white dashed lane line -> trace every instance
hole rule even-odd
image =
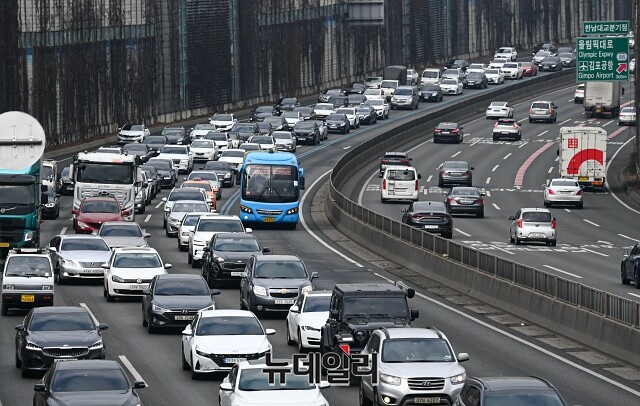
[[[497,210],[501,210],[500,208],[496,203],[492,203],[493,207]]]
[[[64,235],[66,233],[67,229],[67,227],[62,227],[61,231],[60,232],[61,235]]]
[[[489,184],[491,180],[491,177],[488,177],[486,180],[486,184]]]
[[[512,154],[513,153],[509,153],[503,157],[503,160],[505,160],[509,158]]]
[[[582,220],[594,226],[599,227],[600,227],[600,225],[587,219],[584,219]]]
[[[614,122],[612,121],[614,120],[610,121],[609,121],[603,124],[602,127],[604,127]]]
[[[495,165],[492,170],[492,172],[495,172],[496,170],[499,166],[500,165]]]
[[[125,355],[119,355],[118,357],[122,363],[127,369],[130,373],[134,379],[136,381],[140,381],[145,382],[146,387],[148,388],[149,386],[144,380],[142,377],[127,358]]]
[[[550,167],[548,171],[548,174],[551,174],[554,169],[554,167]]]
[[[454,154],[450,156],[453,158],[459,155],[462,151],[459,151]]]
[[[618,234],[618,236],[622,237],[629,240],[636,242],[638,242],[638,239],[630,237],[626,235],[622,234]]]
[[[150,214],[146,216],[144,220],[145,223],[149,222],[150,219],[152,215]]]
[[[609,255],[602,253],[586,248],[582,247],[583,250],[587,251],[600,256],[606,257],[610,256]]]
[[[542,265],[545,267],[552,270],[577,278],[582,278],[581,276],[556,268],[552,266],[546,265]]]
[[[566,208],[564,209],[567,213],[571,213],[571,210]]]
[[[158,208],[164,204],[164,202],[160,201],[162,202],[160,202],[154,207],[157,208]]]
[[[433,177],[433,175],[429,175],[429,176],[426,181],[427,183],[430,182]]]
[[[548,131],[548,130],[545,131],[537,135],[538,137],[543,135],[549,132]]]
[[[572,119],[568,119],[566,120],[565,120],[557,124],[560,126],[566,123]]]
[[[528,141],[523,142],[520,146],[516,147],[519,149],[523,147],[528,144]]]
[[[454,228],[454,230],[466,237],[470,237],[471,235],[463,231],[458,228]]]

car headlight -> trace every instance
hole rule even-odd
[[[231,174],[230,173],[226,173],[224,176],[224,178],[230,178],[231,176]]]
[[[41,347],[36,344],[32,342],[27,340],[26,345],[26,349],[31,350],[38,351],[42,351],[42,347]]]
[[[163,178],[164,180],[168,180],[171,179],[171,176],[164,176]]]
[[[169,207],[166,205],[165,204],[164,211],[164,212],[169,213],[171,209],[171,207]]]
[[[141,190],[137,192],[136,196],[137,198],[141,198],[143,193],[143,191]]]
[[[207,352],[201,351],[197,346],[195,350],[196,351],[196,355],[197,354],[204,357],[208,357],[210,355]]]
[[[126,281],[123,278],[116,275],[112,275],[112,281],[115,282],[119,283],[123,283]]]
[[[25,242],[32,241],[35,236],[35,231],[28,231],[23,235],[25,236],[24,238]]]
[[[313,291],[313,287],[310,285],[306,286],[304,286],[301,291],[301,293],[309,293]]]
[[[252,209],[246,206],[242,205],[240,207],[241,212],[249,213],[253,213]]]
[[[185,231],[181,232],[181,235],[184,237],[189,237],[190,233],[191,232]]]
[[[70,259],[63,259],[63,263],[65,266],[74,267],[80,267],[80,265],[78,261]]]
[[[168,222],[172,224],[179,224],[180,222],[181,221],[173,217],[169,217]]]
[[[465,382],[466,380],[466,372],[459,374],[451,377],[450,379],[452,384],[460,384]]]
[[[556,67],[556,64],[552,64],[554,65],[551,65],[551,67]]]
[[[200,310],[215,310],[215,303],[212,304]]]
[[[49,208],[53,208],[55,205],[55,203],[48,203],[44,205],[46,206],[45,207]]]
[[[215,257],[215,261],[219,262],[223,262],[226,260],[223,257],[217,256]]]
[[[430,95],[432,96],[437,96],[437,92],[435,92]]]
[[[401,383],[401,378],[399,377],[394,376],[385,374],[384,373],[380,373],[380,381],[387,384],[394,385],[400,385]]]
[[[205,244],[204,240],[196,239],[198,238],[193,237],[192,240],[192,244],[195,245],[203,245]]]
[[[101,339],[99,340],[90,346],[89,345],[89,350],[94,350],[103,348],[103,340]]]
[[[41,288],[43,290],[53,290],[53,286],[51,285],[42,285]]]
[[[321,330],[319,329],[314,327],[308,326],[300,326],[301,329],[305,331],[315,331],[319,332]]]
[[[2,285],[2,288],[7,290],[11,290],[15,289],[15,285],[13,284],[6,284]]]
[[[155,304],[152,304],[152,311],[158,313],[162,314],[168,310],[162,307]]]
[[[286,215],[288,215],[297,214],[299,209],[297,208],[299,207],[296,207],[292,208],[288,210],[287,209]]]
[[[85,229],[87,229],[91,227],[87,224],[81,221],[78,221],[77,223],[78,227]]]
[[[255,285],[254,285],[253,289],[253,293],[258,296],[268,296],[266,288],[261,286]]]

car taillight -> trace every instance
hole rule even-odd
[[[400,162],[405,165],[409,165],[409,160],[405,159],[404,159]]]
[[[548,110],[549,113],[552,113],[553,111],[550,107]]]
[[[576,193],[576,195],[581,196],[582,196],[583,192],[582,190],[578,190]]]
[[[385,189],[386,189],[387,186],[385,185],[387,184],[386,179],[383,179],[382,188]]]
[[[443,130],[440,129],[437,129],[433,132],[439,133]]]
[[[455,199],[454,197],[450,197],[449,200],[450,203],[455,203]]]
[[[471,174],[472,174],[470,170],[468,170],[464,173],[467,175],[471,176]]]
[[[441,170],[440,174],[441,172],[441,175],[446,175],[446,171],[445,170]]]
[[[480,198],[478,199],[473,203],[476,204],[483,204],[483,198]]]
[[[552,219],[551,225],[552,229],[555,229],[557,224],[555,217],[554,219]]]
[[[418,180],[416,180],[415,183],[415,191],[418,191],[419,189]]]
[[[551,195],[555,195],[555,191],[552,189],[548,189],[548,193]]]
[[[460,132],[459,131],[458,129],[454,129],[452,130],[451,131],[451,132],[456,133]]]
[[[517,226],[518,228],[522,228],[523,226],[523,219],[519,219],[517,222]]]
[[[529,110],[529,113],[533,113],[533,109],[531,107]]]
[[[498,123],[497,121],[494,125],[494,127],[498,127]]]
[[[514,122],[513,127],[514,129],[517,128],[517,122]]]
[[[383,158],[382,163],[386,164],[390,162],[389,161],[388,159],[384,159]]]

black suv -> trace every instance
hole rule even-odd
[[[269,248],[260,249],[257,239],[253,234],[243,233],[220,233],[214,235],[208,247],[204,248],[204,255],[202,265],[202,275],[205,279],[210,287],[216,287],[219,283],[227,281],[234,281],[239,283],[241,278],[244,274],[246,264],[251,256],[260,254],[270,252]]]
[[[334,352],[339,354],[343,351],[340,346],[348,345],[350,353],[360,353],[368,341],[372,331],[382,327],[390,328],[399,327],[409,327],[411,322],[420,316],[418,310],[409,309],[407,298],[413,298],[415,294],[414,290],[400,281],[394,284],[386,283],[370,283],[338,284],[334,287],[330,303],[329,317],[326,323],[321,329],[321,339],[320,348],[322,353]]]
[[[538,377],[511,377],[502,376],[498,377],[486,377],[480,378],[474,377],[467,380],[453,406],[480,406],[492,404],[543,405],[553,405],[564,406],[566,404],[557,390],[549,381]]]
[[[165,127],[161,134],[167,138],[167,144],[189,145],[190,141],[190,136],[186,132],[185,127]]]

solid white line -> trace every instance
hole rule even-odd
[[[601,243],[605,245],[612,245],[612,243],[607,241],[601,240],[596,241],[599,243]]]
[[[499,166],[500,165],[495,165],[492,170],[492,172],[495,172],[496,170]]]
[[[487,197],[491,197],[491,195],[490,191],[487,190],[485,193]]]
[[[491,179],[491,177],[488,177],[486,180],[486,184],[489,184]]]
[[[372,180],[375,175],[379,174],[379,171],[372,173],[370,177],[368,178],[367,179],[361,189],[358,196],[358,205],[362,206],[362,200],[365,190],[367,186]]]
[[[597,227],[600,227],[600,225],[598,225],[598,224],[587,219],[584,219],[582,220],[588,223]]]
[[[466,237],[470,237],[471,235],[463,231],[458,228],[454,228],[456,231]]]
[[[489,245],[489,246],[501,251],[502,251],[511,255],[515,255],[515,253],[502,248],[495,245]]]
[[[165,203],[161,201],[154,207],[157,208],[158,208],[164,204]]]
[[[347,261],[360,268],[364,268],[364,266],[359,263],[328,244],[314,233],[315,232],[311,231],[307,225],[303,215],[303,206],[307,197],[308,193],[305,193],[302,198],[300,202],[299,209],[299,220],[304,229],[315,239],[321,244],[331,251],[338,255]],[[317,178],[308,188],[308,190],[312,190],[316,184],[322,180],[325,177],[332,172],[332,170],[328,170]]]
[[[391,283],[395,283],[395,281],[380,274],[372,271],[373,274]]]
[[[147,221],[148,223],[152,215],[150,214],[146,216],[144,220],[145,224]]]
[[[611,195],[621,204],[628,209],[637,214],[640,214],[640,211],[636,210],[625,203],[618,197],[616,193],[613,192],[609,186],[608,181],[608,170],[611,163],[616,157],[621,150],[630,142],[634,141],[636,137],[633,137],[628,139],[625,143],[620,146],[613,155],[607,164],[606,169],[607,175],[605,178],[605,184],[606,188],[610,191]]]
[[[512,153],[509,153],[503,157],[503,160],[505,160],[509,158],[510,155],[511,157]]]
[[[629,240],[636,242],[639,240],[634,238],[633,238],[623,234],[618,234],[618,236],[620,236]]]
[[[640,391],[624,385],[612,379],[593,371],[542,347],[517,336],[463,312],[462,311],[431,298],[417,291],[416,295],[436,305],[453,312],[473,322],[491,330],[496,333],[513,340],[532,349],[542,353],[552,358],[610,384],[626,391],[636,396],[640,396]]]
[[[538,137],[543,135],[547,133],[549,131],[547,130],[537,135]]]
[[[607,257],[610,255],[605,254],[595,251],[592,250],[587,248],[580,248],[582,249],[589,252],[605,257]]]
[[[567,102],[574,103],[575,103],[575,100],[573,99],[571,99]]]
[[[67,227],[62,227],[61,231],[60,232],[61,235],[64,235],[66,233],[67,229]]]
[[[558,125],[562,125],[567,122],[571,120],[572,119],[568,119],[563,121],[559,123],[558,124]]]
[[[517,148],[519,149],[523,147],[528,144],[528,141],[523,142],[521,145],[520,144]]]
[[[628,293],[628,294],[633,296],[636,297],[640,298],[640,295],[632,293]]]
[[[556,157],[555,161],[558,162],[559,161],[559,157]]]
[[[125,355],[119,355],[118,357],[120,360],[125,366],[129,371],[133,377],[135,381],[140,381],[145,382],[147,389],[149,386],[144,380],[142,377],[133,366],[130,361],[129,361]]]
[[[551,174],[554,168],[555,167],[550,167],[548,171],[548,174]]]
[[[566,208],[564,210],[569,213],[571,213],[571,210]]]
[[[454,154],[450,156],[453,158],[460,154],[462,151],[459,151]]]
[[[93,320],[96,325],[100,323],[98,321],[97,319],[92,312],[88,306],[84,303],[79,303],[79,305],[85,309],[89,314],[90,316]]]
[[[608,122],[602,125],[602,127],[604,127],[612,123],[613,123],[613,119],[612,121],[608,121]]]
[[[493,207],[497,210],[501,210],[500,208],[496,203],[492,203]]]
[[[433,177],[433,175],[429,175],[429,176],[426,181],[427,183],[430,182]]]
[[[582,278],[581,276],[568,272],[562,270],[548,265],[542,265],[545,267],[552,270],[565,274],[569,275],[576,278]]]

